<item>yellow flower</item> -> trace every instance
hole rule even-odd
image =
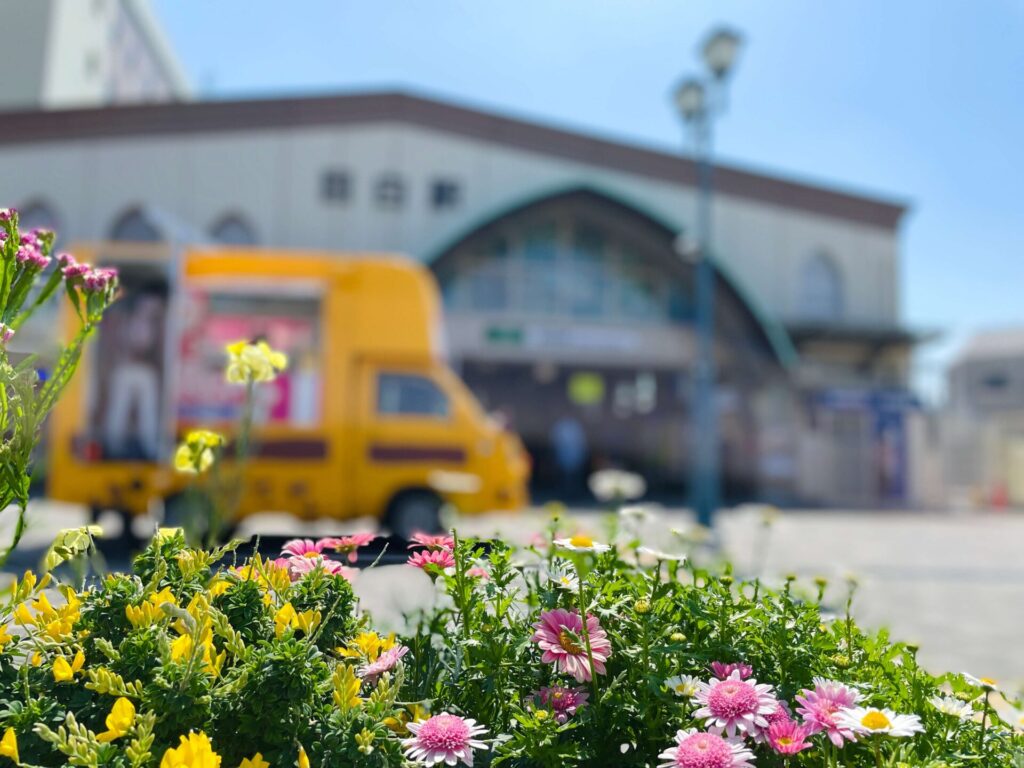
[[[226,351],[229,357],[226,373],[226,378],[229,383],[246,384],[253,382],[266,382],[273,381],[279,371],[284,370],[288,362],[286,354],[274,350],[264,341],[252,343],[243,340],[226,345]]]
[[[281,637],[287,629],[291,627],[297,616],[296,612],[290,602],[286,602],[275,614],[274,619],[276,636]]]
[[[394,633],[382,638],[375,632],[362,632],[350,641],[347,648],[337,648],[338,653],[346,657],[361,657],[370,662],[375,661],[381,653],[394,647],[396,642]]]
[[[351,667],[340,663],[336,668],[332,678],[334,690],[333,697],[335,703],[344,713],[363,702],[358,696],[361,683],[360,679],[356,676]]]
[[[40,652],[36,651],[33,654],[30,660],[31,665],[37,667],[41,666],[42,660],[42,656]]]
[[[16,735],[14,728],[8,727],[5,731],[3,736],[0,740],[0,756],[4,756],[10,758],[16,764],[20,764],[20,760]]]
[[[37,613],[37,617],[40,617],[48,619],[56,615],[56,611],[49,601],[45,593],[40,593],[36,600],[32,602],[31,606]]]
[[[310,762],[304,749],[301,745],[299,748],[298,756],[296,764],[297,768],[310,768]]]
[[[221,757],[213,749],[208,737],[202,732],[197,734],[193,732],[181,737],[179,747],[166,749],[160,764],[160,768],[221,768]]]
[[[9,634],[7,624],[2,624],[4,625],[0,625],[0,650],[2,650],[10,641],[14,639],[13,635]]]
[[[218,578],[211,582],[207,589],[208,594],[212,598],[222,595],[231,588],[232,582],[226,579]]]
[[[200,429],[190,431],[186,436],[186,444],[190,446],[195,446],[203,448],[214,448],[222,446],[225,441],[224,436],[211,430]]]
[[[252,758],[247,758],[243,759],[239,767],[240,768],[270,768],[270,764],[264,760],[261,753],[257,752]]]
[[[145,627],[154,623],[165,615],[161,606],[167,603],[174,605],[178,604],[170,588],[166,587],[158,592],[152,594],[139,606],[126,606],[125,610],[126,616],[135,628]]]
[[[208,470],[213,463],[215,458],[213,451],[208,448],[196,448],[183,443],[176,450],[174,458],[174,468],[180,472],[190,474],[200,474]]]
[[[301,613],[296,616],[292,623],[292,627],[301,631],[307,636],[313,633],[319,625],[321,621],[321,612],[317,610],[309,610]]]
[[[22,625],[34,625],[36,622],[25,603],[20,603],[16,608],[14,612],[14,618],[16,623]]]
[[[63,655],[57,657],[54,662],[53,667],[53,675],[55,682],[59,683],[72,681],[75,674],[79,672],[84,664],[85,659],[83,651],[79,650],[74,657],[70,664]]]
[[[126,605],[125,610],[126,617],[135,629],[146,627],[156,622],[164,614],[158,607],[146,602],[139,606]]]
[[[131,729],[135,722],[136,710],[131,701],[124,697],[119,697],[113,705],[110,713],[106,718],[105,722],[108,730],[96,736],[100,742],[110,742],[125,735]]]

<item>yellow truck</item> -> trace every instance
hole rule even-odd
[[[109,314],[51,421],[49,491],[51,498],[88,505],[95,515],[109,509],[124,515],[128,536],[134,515],[159,515],[181,498],[189,479],[174,472],[170,462],[175,445],[189,429],[203,427],[230,433],[240,414],[245,389],[224,381],[225,344],[240,339],[263,339],[289,355],[289,368],[273,382],[257,386],[253,448],[237,518],[265,511],[284,511],[306,519],[377,516],[388,529],[401,535],[438,528],[441,504],[448,502],[464,513],[517,509],[527,504],[528,458],[519,439],[489,417],[445,361],[439,293],[430,273],[415,262],[396,256],[215,247],[174,248],[162,245],[104,244],[71,248],[78,259],[119,268],[123,294]]]

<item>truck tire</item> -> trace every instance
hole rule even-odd
[[[435,493],[424,490],[405,491],[397,495],[389,506],[388,511],[383,521],[384,526],[388,528],[392,534],[408,539],[415,533],[442,533],[440,514],[442,501]]]

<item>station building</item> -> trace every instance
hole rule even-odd
[[[645,474],[655,494],[685,491],[692,419],[689,382],[694,360],[693,265],[686,246],[696,214],[696,165],[682,155],[403,92],[225,101],[192,101],[181,91],[55,109],[36,103],[0,115],[0,201],[20,208],[26,225],[56,227],[65,240],[217,242],[348,251],[401,252],[431,265],[444,296],[450,360],[487,408],[502,413],[532,450],[538,484],[553,484],[553,425],[568,417],[583,434],[588,468],[624,466]],[[898,504],[906,495],[905,417],[916,406],[906,387],[915,335],[902,325],[900,310],[900,226],[907,208],[900,202],[729,165],[715,167],[713,258],[716,271],[716,342],[726,499],[763,498],[820,504]]]

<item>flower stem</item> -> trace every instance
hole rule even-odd
[[[990,711],[990,703],[991,691],[986,691],[985,695],[983,712],[979,737],[979,751],[984,752],[985,750],[985,738]]]
[[[587,602],[585,596],[585,591],[583,575],[578,562],[575,564],[579,586],[578,597],[584,641],[589,665],[591,686],[594,699],[594,706],[598,706],[598,694],[596,678],[596,672],[590,640],[587,618]]]
[[[883,768],[883,764],[881,754],[879,737],[876,736],[872,741],[874,755],[877,768]]]

